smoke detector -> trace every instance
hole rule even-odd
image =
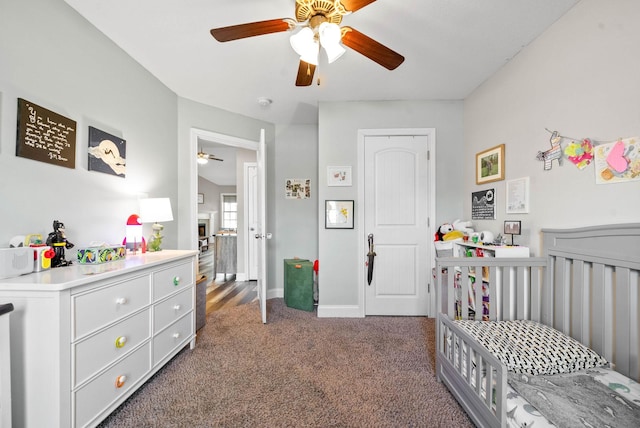
[[[264,97],[259,97],[258,100],[258,104],[263,108],[265,108],[269,106],[273,102],[271,99]]]

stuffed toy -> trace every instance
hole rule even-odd
[[[470,235],[474,233],[474,229],[472,227],[472,222],[470,221],[463,221],[458,219],[453,222],[453,226],[454,230],[460,231],[465,235]]]
[[[454,229],[453,225],[449,223],[443,223],[439,228],[435,235],[435,241],[442,241],[445,235],[453,231]]]
[[[453,224],[449,223],[443,223],[438,230],[435,236],[435,241],[447,241],[451,240],[460,239],[464,236],[463,232],[459,231],[454,228]]]

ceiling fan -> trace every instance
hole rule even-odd
[[[311,85],[318,61],[318,54],[321,46],[325,49],[330,63],[334,61],[344,53],[345,49],[340,46],[340,42],[386,68],[393,71],[404,61],[404,57],[396,52],[349,26],[339,27],[343,17],[360,9],[377,0],[296,0],[295,11],[296,19],[286,18],[267,20],[212,29],[210,32],[214,38],[220,42],[224,42],[279,32],[292,31],[297,28],[302,27],[299,32],[291,36],[290,41],[293,48],[301,56],[296,79],[296,86],[307,86]]]
[[[209,160],[223,161],[223,159],[219,158],[214,155],[208,154],[200,150],[197,154],[197,162],[200,164],[204,164],[208,163]]]

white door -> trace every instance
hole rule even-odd
[[[429,202],[428,135],[366,135],[364,141],[364,226],[362,239],[366,242],[369,234],[373,235],[375,255],[372,284],[367,284],[367,275],[365,271],[365,315],[396,315],[419,316],[428,314],[430,301],[429,289],[430,257],[428,233]]]
[[[257,153],[257,171],[258,193],[257,197],[258,201],[258,229],[256,232],[255,237],[258,242],[258,296],[262,320],[263,324],[267,322],[266,303],[267,298],[266,294],[267,290],[266,245],[266,239],[271,236],[266,231],[266,157],[265,130],[261,130],[259,145]]]
[[[244,174],[246,186],[245,194],[246,198],[245,203],[246,211],[247,239],[246,243],[247,249],[246,257],[247,263],[247,280],[257,280],[258,276],[258,247],[259,241],[255,239],[255,235],[258,229],[258,201],[257,196],[258,192],[257,187],[257,163],[245,163],[245,172]]]

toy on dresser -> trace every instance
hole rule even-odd
[[[51,266],[54,267],[67,266],[71,264],[71,261],[67,261],[65,257],[65,249],[71,249],[75,245],[68,241],[65,234],[65,227],[63,223],[57,220],[53,220],[53,231],[48,236],[46,243],[46,245],[53,247],[55,254],[52,260]]]

